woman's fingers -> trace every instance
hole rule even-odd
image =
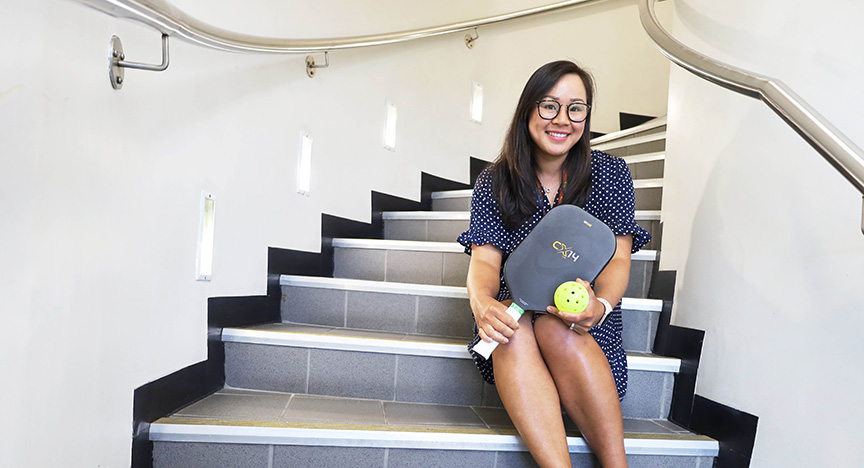
[[[486,335],[496,341],[503,343],[507,343],[514,333],[514,328],[495,317],[488,322],[486,328],[485,326]],[[507,318],[512,319],[508,314]]]
[[[589,297],[588,305],[584,311],[580,313],[570,313],[561,311],[553,306],[547,307],[547,312],[558,317],[572,330],[580,334],[585,334],[590,330],[597,319],[596,312],[596,306],[598,303],[594,292],[589,282],[577,278],[576,281],[583,285],[587,290]]]
[[[509,337],[511,337],[519,327],[518,323],[507,311],[507,306],[497,301],[495,301],[480,314],[474,316],[478,326],[479,335],[481,339],[488,342],[495,341],[502,343],[507,343]]]

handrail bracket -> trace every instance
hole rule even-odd
[[[329,56],[328,51],[324,51],[325,63],[324,65],[316,65],[315,59],[310,55],[306,57],[306,72],[309,77],[314,78],[317,69],[321,69],[329,67]]]
[[[473,49],[475,41],[479,38],[479,34],[476,28],[474,28],[474,33],[473,37],[471,34],[466,34],[465,39],[466,47],[470,49]]]
[[[166,70],[169,65],[169,58],[168,35],[162,33],[162,62],[157,65],[146,64],[126,61],[121,40],[116,35],[111,37],[109,56],[109,77],[113,88],[118,90],[122,88],[125,77],[125,68],[129,68],[150,71],[156,71],[160,72]]]

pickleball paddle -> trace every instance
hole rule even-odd
[[[575,205],[559,205],[548,212],[506,260],[504,268],[505,281],[511,292],[513,303],[506,311],[516,320],[526,311],[546,312],[546,307],[553,304],[556,291],[563,283],[579,278],[592,283],[611,259],[616,251],[616,239],[611,230],[601,221]],[[499,343],[494,341],[490,343],[482,340],[472,349],[487,359]]]

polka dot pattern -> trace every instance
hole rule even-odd
[[[632,178],[624,160],[597,150],[591,152],[591,166],[592,188],[587,202],[582,208],[608,225],[615,235],[633,234],[632,252],[636,252],[651,239],[650,234],[635,223],[635,199]],[[511,295],[503,277],[503,263],[540,220],[543,212],[551,211],[547,198],[543,197],[544,208],[540,208],[516,231],[505,230],[498,205],[492,191],[491,171],[487,168],[478,177],[473,193],[469,229],[459,236],[458,240],[465,248],[465,252],[470,255],[472,243],[477,245],[492,244],[502,251],[502,269],[500,275],[500,288],[496,299],[500,301],[510,299]],[[623,398],[627,387],[627,358],[622,346],[622,321],[620,301],[604,324],[589,331],[606,355],[618,390],[619,398]],[[479,341],[478,330],[474,324],[474,339],[468,347],[481,374],[485,381],[494,384],[492,359],[487,360],[472,350]]]

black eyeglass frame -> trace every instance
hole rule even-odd
[[[541,119],[546,120],[553,120],[560,114],[560,110],[564,107],[561,103],[556,100],[552,99],[545,99],[536,101],[537,111]],[[586,121],[590,114],[591,105],[583,103],[575,102],[566,106],[567,110],[567,116],[569,120],[573,123],[580,123]],[[558,105],[558,109],[555,115],[549,118],[543,117],[540,110],[540,105],[545,102],[553,102]],[[570,107],[574,105],[586,106],[587,110],[586,114],[584,118],[580,120],[573,120],[570,116]]]

